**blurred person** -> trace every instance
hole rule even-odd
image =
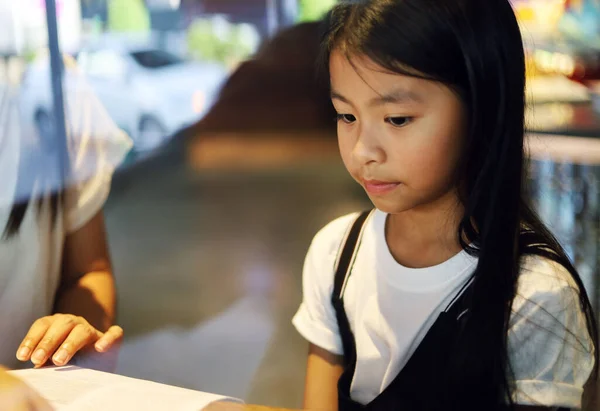
[[[591,305],[580,278],[567,255],[524,198],[524,102],[525,68],[521,33],[508,0],[373,0],[336,6],[326,19],[326,30],[322,39],[322,67],[330,80],[331,98],[336,110],[339,148],[345,167],[366,192],[376,208],[368,212],[344,216],[328,224],[315,236],[306,257],[303,275],[303,301],[293,321],[298,331],[310,342],[304,407],[313,410],[541,410],[581,408],[584,388],[598,362],[597,327]]]
[[[335,114],[328,99],[328,89],[318,81],[314,68],[314,63],[319,51],[319,40],[320,22],[312,22],[299,24],[281,31],[264,43],[253,58],[242,63],[231,75],[221,89],[217,100],[206,115],[187,131],[193,135],[209,132],[237,132],[244,133],[324,131],[333,135]]]
[[[56,135],[54,148],[22,131],[15,96],[5,96],[0,109],[0,174],[2,178],[0,189],[0,348],[0,364],[9,368],[24,367],[19,362],[31,361],[37,368],[46,364],[67,365],[77,353],[103,353],[107,370],[114,366],[115,350],[123,335],[122,329],[114,324],[116,297],[115,286],[107,244],[102,209],[109,192],[112,173],[131,146],[128,137],[116,127],[77,71],[72,60],[66,59],[67,72],[74,77],[74,92],[67,95],[65,101],[69,174],[62,173],[60,139]]]

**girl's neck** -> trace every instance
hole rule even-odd
[[[411,209],[398,214],[389,214],[385,226],[385,236],[388,247],[395,260],[404,266],[412,268],[422,268],[434,266],[442,263],[457,254],[462,250],[457,234],[459,225],[464,213],[464,208],[460,202],[456,191],[451,191],[434,202]]]

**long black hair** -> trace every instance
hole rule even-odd
[[[54,134],[47,139],[51,140],[45,144],[31,144],[21,148],[19,154],[19,167],[17,171],[17,187],[6,225],[0,233],[0,241],[8,241],[17,236],[30,208],[35,207],[35,211],[39,213],[46,203],[49,208],[52,228],[54,228],[58,220],[58,216],[64,202],[64,193],[56,183],[60,177],[57,174],[61,164],[56,160],[57,155],[47,154],[56,152],[56,148],[51,145]]]
[[[578,287],[581,306],[586,316],[589,334],[597,348],[597,328],[591,305],[581,279],[561,246],[526,201],[524,194],[524,164],[525,58],[520,30],[509,0],[371,0],[339,4],[326,16],[320,64],[328,79],[329,59],[332,50],[339,49],[348,56],[364,55],[382,67],[393,72],[443,83],[458,93],[469,115],[465,149],[458,182],[465,211],[457,235],[464,249],[478,257],[471,296],[469,314],[445,384],[465,409],[495,410],[507,403],[511,409],[513,388],[507,351],[509,323],[522,257],[526,255],[537,255],[551,259],[568,269]],[[594,351],[598,365],[598,349]]]
[[[3,233],[0,237],[0,241],[11,239],[18,234],[27,214],[29,208],[34,199],[26,199],[13,204]],[[50,209],[51,219],[51,225],[53,228],[57,220],[58,212],[62,203],[62,193],[58,192],[50,195],[48,200]],[[37,211],[39,212],[44,203],[44,197],[40,197],[36,199],[35,204]]]

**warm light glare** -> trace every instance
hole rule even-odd
[[[561,74],[567,76],[571,76],[575,73],[576,65],[575,60],[570,56],[560,53],[553,53],[542,50],[537,50],[534,54],[534,60],[537,67],[543,72]]]
[[[570,56],[564,55],[560,55],[558,59],[557,60],[557,70],[562,74],[568,77],[572,76],[574,74],[575,68],[575,64],[574,60]]]
[[[196,91],[193,95],[192,100],[192,106],[194,113],[198,114],[202,113],[205,108],[206,102],[206,97],[204,93],[200,91]]]

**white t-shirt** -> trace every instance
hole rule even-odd
[[[344,307],[356,342],[357,362],[350,394],[355,401],[367,404],[380,394],[394,379],[407,362],[439,315],[469,278],[476,267],[477,259],[463,251],[440,265],[421,269],[413,269],[402,266],[391,255],[385,239],[385,223],[388,215],[377,210],[367,220],[359,251],[344,293]],[[584,315],[580,308],[576,285],[567,270],[555,263],[538,257],[524,257],[508,335],[509,355],[516,379],[515,401],[520,404],[580,408],[584,386],[593,368],[593,350]],[[334,309],[331,302],[335,265],[342,241],[357,215],[351,214],[331,222],[316,235],[307,254],[303,275],[303,301],[293,321],[296,328],[308,341],[334,354],[343,355],[343,348]]]
[[[109,193],[112,172],[131,146],[129,138],[112,123],[95,97],[83,85],[78,90],[80,99],[75,103],[72,99],[68,99],[67,121],[69,129],[69,145],[72,162],[72,179],[64,189],[64,201],[58,211],[56,223],[51,225],[51,214],[48,200],[51,192],[56,190],[55,182],[60,174],[56,153],[42,153],[31,165],[19,170],[20,163],[34,147],[26,146],[35,142],[31,135],[22,130],[17,101],[14,96],[0,110],[0,364],[12,368],[24,366],[16,360],[16,353],[20,343],[35,320],[52,313],[56,292],[59,285],[63,248],[65,236],[82,227],[100,211]],[[15,196],[19,196],[20,183],[24,173],[45,174],[47,185],[34,184],[33,199],[30,203],[18,234],[8,239],[2,238]],[[37,199],[43,199],[42,206],[38,208]]]

